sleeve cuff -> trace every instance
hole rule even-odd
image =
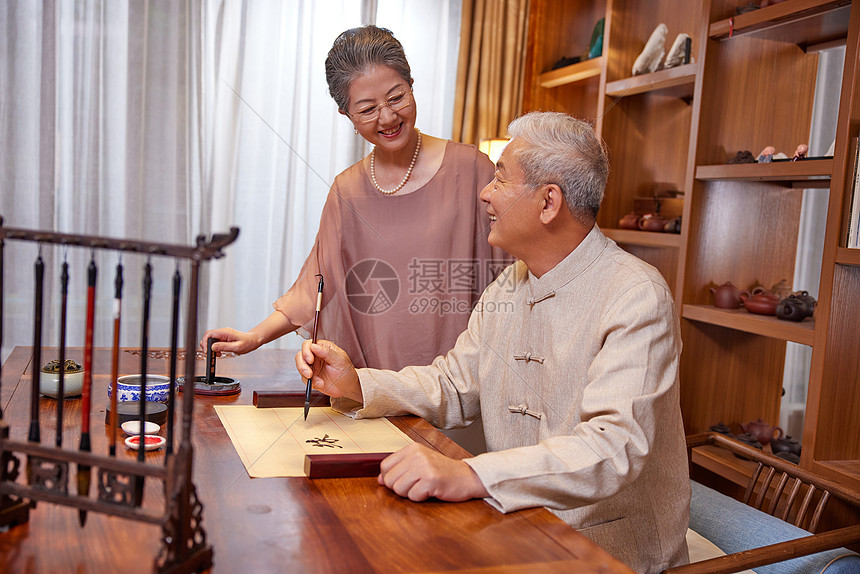
[[[510,511],[510,509],[505,509],[503,505],[495,498],[492,497],[491,487],[490,486],[485,479],[486,473],[482,474],[482,469],[483,465],[479,458],[487,458],[483,455],[478,455],[477,457],[467,458],[462,461],[468,464],[477,475],[479,479],[491,496],[482,499],[496,510],[504,514]]]

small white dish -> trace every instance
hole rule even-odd
[[[144,446],[145,451],[149,451],[158,449],[162,447],[166,444],[166,438],[156,435],[146,435],[144,438],[145,441]],[[134,450],[139,450],[139,436],[130,436],[124,440],[127,448]]]
[[[121,428],[128,436],[134,436],[139,435],[140,431],[139,420],[131,420],[122,423]],[[159,433],[160,425],[150,421],[144,421],[144,433],[148,435]]]

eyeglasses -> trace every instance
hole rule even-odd
[[[414,101],[412,95],[412,90],[411,90],[394,95],[381,104],[370,106],[352,114],[346,114],[350,117],[364,124],[374,122],[379,118],[383,106],[387,106],[394,112],[399,112],[409,107]]]

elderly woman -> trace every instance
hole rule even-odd
[[[487,245],[489,218],[477,195],[493,177],[494,164],[474,147],[421,134],[416,128],[417,104],[412,90],[413,78],[402,46],[389,30],[368,26],[344,31],[335,41],[326,60],[326,80],[339,112],[351,121],[356,133],[375,146],[369,155],[337,176],[325,204],[316,241],[294,285],[274,303],[275,312],[247,333],[224,327],[206,332],[202,341],[214,336],[213,350],[246,353],[298,328],[307,336],[315,313],[319,273],[324,277],[323,303],[317,336],[334,341],[348,352],[357,366],[396,369],[415,364],[425,364],[453,347],[458,335],[465,329],[470,311],[486,285],[511,261],[507,255]]]

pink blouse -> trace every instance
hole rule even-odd
[[[400,370],[403,366],[429,364],[437,356],[451,350],[459,334],[465,330],[470,312],[485,287],[513,260],[505,253],[488,245],[489,221],[485,206],[478,198],[481,189],[493,178],[494,164],[474,146],[448,141],[441,167],[427,184],[407,195],[384,196],[373,187],[361,161],[338,175],[327,198],[315,243],[294,285],[273,304],[308,338],[312,329],[318,283],[317,273],[323,273],[325,284],[317,338],[330,340],[347,351],[355,366]]]

